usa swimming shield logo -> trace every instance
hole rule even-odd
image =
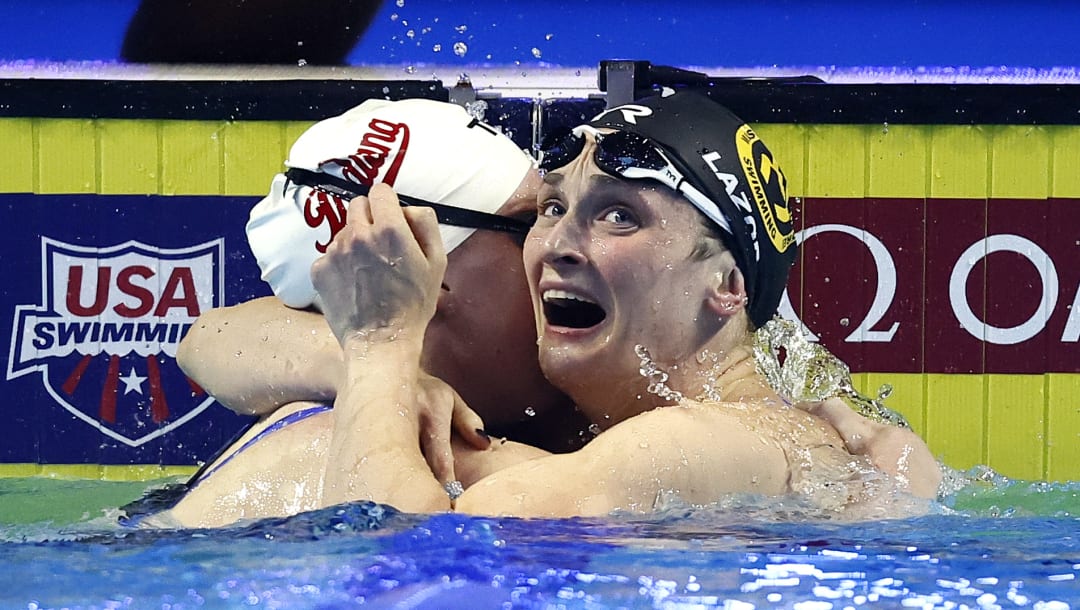
[[[186,248],[164,249],[134,241],[107,247],[86,247],[41,237],[42,277],[40,305],[16,305],[8,363],[7,380],[39,372],[45,389],[56,403],[106,436],[136,448],[186,423],[211,405],[214,400],[185,377],[175,362],[176,348],[187,329],[203,311],[220,305],[224,289],[224,240],[219,239]]]

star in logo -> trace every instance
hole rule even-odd
[[[124,393],[125,395],[133,391],[134,391],[141,395],[143,394],[142,387],[142,383],[148,378],[137,375],[133,367],[132,367],[128,376],[119,378],[125,385]]]

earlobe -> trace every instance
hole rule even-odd
[[[738,268],[734,267],[726,276],[722,273],[717,273],[716,281],[710,289],[707,298],[708,308],[721,318],[730,317],[746,306],[748,300],[746,295],[744,279]]]

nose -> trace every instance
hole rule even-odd
[[[570,218],[564,217],[550,229],[542,239],[542,260],[549,265],[557,266],[576,265],[582,264],[587,260],[581,245],[584,241],[581,229],[576,226]]]

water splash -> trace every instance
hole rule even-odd
[[[724,402],[722,394],[722,388],[718,385],[718,381],[723,369],[720,355],[704,349],[697,357],[698,364],[704,364],[708,362],[710,365],[708,369],[702,373],[703,380],[702,385],[702,393],[699,399],[710,402]]]
[[[480,121],[484,121],[486,113],[489,107],[487,102],[483,100],[477,100],[465,103],[465,110],[470,116]]]
[[[852,409],[871,420],[907,428],[911,427],[902,415],[884,405],[881,400],[891,392],[891,388],[883,387],[877,399],[866,397],[853,388],[849,367],[820,344],[810,342],[794,322],[775,317],[754,334],[754,356],[759,371],[778,394],[789,402],[819,401],[834,397],[842,398]],[[785,352],[784,362],[780,362],[781,349]]]
[[[672,389],[665,385],[670,376],[655,364],[646,348],[640,344],[635,346],[635,353],[640,359],[639,373],[648,380],[647,391],[665,400],[677,403],[683,401],[683,395],[679,392]]]

